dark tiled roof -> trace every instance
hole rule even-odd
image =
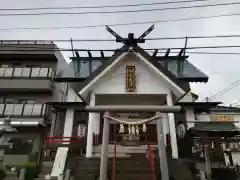
[[[168,70],[170,70],[174,75],[183,80],[185,80],[191,82],[207,82],[208,80],[208,76],[205,74],[195,66],[193,64],[186,60],[184,60],[182,76],[180,77],[178,76],[177,67],[177,60],[167,59],[169,60],[166,60],[168,64]],[[164,65],[164,62],[162,61],[158,61],[160,64]]]
[[[168,70],[175,76],[180,80],[186,81],[189,82],[207,82],[208,80],[208,76],[205,74],[195,66],[193,64],[186,60],[184,61],[183,72],[181,77],[178,76],[177,69],[177,61],[176,56],[174,59],[170,59],[173,57],[169,57],[169,59],[165,58],[167,60],[165,60],[168,64]],[[57,81],[77,82],[81,82],[87,78],[89,73],[87,68],[82,67],[81,72],[81,77],[75,77],[74,71],[74,67],[72,63],[70,63],[67,68],[65,68],[63,73],[60,77],[58,74],[60,73],[57,73],[57,77],[54,79]],[[165,65],[165,63],[162,59],[164,58],[162,56],[160,61],[158,56],[155,59],[154,57],[154,61],[156,61],[164,67]],[[93,69],[100,67],[101,58],[99,57],[98,65],[93,67]],[[88,57],[81,57],[81,58],[83,61],[88,59]],[[107,58],[103,60],[108,62]],[[94,64],[95,60],[91,63]],[[110,58],[109,56],[108,60]]]
[[[210,109],[210,111],[215,112],[240,112],[240,108],[238,107],[223,106],[217,106],[215,107]]]

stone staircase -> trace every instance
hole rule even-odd
[[[150,162],[147,158],[145,153],[141,153],[137,154],[135,153],[130,156],[131,157],[121,158],[116,158],[116,180],[130,180],[134,179],[139,180],[151,180],[153,179],[151,163]],[[109,159],[109,166],[108,168],[111,173],[112,171],[112,164],[113,158]]]
[[[128,157],[117,157],[116,160],[116,180],[130,180],[134,179],[143,180],[152,180],[152,171],[150,163],[147,158],[145,154],[132,154]],[[100,158],[97,157],[89,159],[85,158],[76,158],[76,174],[75,179],[90,180],[95,180],[99,177],[100,169]],[[111,178],[112,172],[112,168],[113,158],[109,158],[108,163],[108,177]]]
[[[147,145],[135,146],[137,147],[131,146],[125,146],[117,145],[116,168],[116,180],[130,180],[134,179],[139,180],[152,180],[153,176],[151,164],[146,155],[147,149]],[[75,180],[97,180],[99,176],[100,172],[100,164],[101,150],[101,146],[99,146],[94,148],[94,153],[92,158],[78,157],[73,158],[75,164],[74,168]],[[170,179],[179,180],[193,180],[191,173],[188,167],[185,162],[180,159],[175,160],[171,158],[168,158],[168,162],[169,172]],[[114,149],[112,145],[108,145],[108,176],[111,180],[112,172],[114,152]],[[158,152],[155,151],[156,155],[155,164],[155,172],[157,180],[161,180],[161,172],[160,172]],[[168,157],[172,157],[169,154]]]
[[[95,179],[99,176],[100,168],[100,158],[96,157],[97,158],[90,158],[80,157],[76,157],[75,162],[75,180],[97,180]]]

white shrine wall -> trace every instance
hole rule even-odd
[[[136,56],[126,56],[123,61],[122,61],[116,66],[112,69],[102,78],[96,83],[96,85],[93,90],[96,94],[129,94],[127,93],[125,89],[125,77],[126,65],[134,65],[136,68],[136,92],[132,93],[128,93],[131,94],[166,94],[170,91],[169,89],[169,85],[156,74],[147,66],[140,62]]]

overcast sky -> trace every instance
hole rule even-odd
[[[239,13],[240,5],[234,5],[230,6],[218,7],[199,8],[165,11],[144,12],[134,13],[108,14],[69,15],[21,16],[4,17],[0,15],[0,29],[5,28],[37,27],[58,26],[78,26],[107,24],[126,23],[146,21],[163,20],[215,15],[231,13]],[[207,84],[201,83],[193,83],[192,88],[193,92],[199,94],[201,99],[207,96],[211,96],[240,78],[240,74],[239,70],[240,64],[240,55],[207,55],[191,54],[189,61],[190,61],[209,76],[210,80]],[[155,24],[155,30],[147,37],[197,36],[231,34],[240,34],[240,16],[225,17],[199,20],[171,22]],[[113,37],[103,27],[97,28],[73,29],[32,30],[12,31],[0,31],[0,39],[71,39],[89,39],[93,38],[98,39],[109,39]],[[19,1],[15,0],[9,0],[7,1],[1,0],[1,8],[29,8],[38,7],[61,6],[88,6],[111,5],[161,2],[161,0],[123,0],[119,1],[115,0],[104,0],[100,1],[94,0],[83,1],[75,0],[40,0],[23,0]],[[127,8],[118,8],[74,10],[64,10],[69,12],[92,11],[108,11],[134,9],[159,8],[189,5],[196,5],[220,3],[230,2],[226,0],[209,0],[209,2],[182,3],[177,5],[163,5]],[[240,45],[240,38],[224,38],[222,39],[190,39],[188,45],[191,46],[229,45]],[[145,48],[178,47],[184,46],[183,40],[149,41],[142,46]],[[137,36],[146,30],[151,24],[143,25],[121,26],[111,27],[121,35],[125,36],[130,32],[134,32]],[[114,48],[120,45],[113,42],[82,42],[73,44],[75,48]],[[224,95],[217,98],[215,100],[224,102],[228,104],[238,100],[240,101],[240,85]],[[195,52],[201,51],[222,52],[239,52],[239,48],[235,49],[207,49],[195,50]],[[58,47],[70,47],[70,43],[58,43]],[[18,13],[17,11],[5,12],[0,11],[0,13]],[[50,12],[63,12],[63,10],[51,10]],[[72,54],[65,53],[65,58]],[[162,0],[163,3],[168,0]],[[36,12],[44,12],[42,11],[33,11]]]

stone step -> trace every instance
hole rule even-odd
[[[129,157],[131,156],[126,153],[117,153],[116,157]],[[94,154],[93,152],[93,157],[97,157],[100,158],[101,156],[101,152],[95,152]],[[115,156],[115,154],[113,152],[111,153],[112,152],[108,153],[108,157],[112,157],[111,158]]]
[[[153,179],[152,174],[116,174],[116,180],[151,180]]]
[[[147,145],[133,146],[127,146],[117,145],[116,148],[116,152],[119,153],[146,153],[148,147]],[[93,147],[93,152],[97,153],[101,152],[102,146],[103,145],[101,145]],[[114,145],[108,145],[108,153],[114,153]],[[150,147],[154,148],[158,145],[153,145]]]
[[[135,168],[142,169],[147,169],[151,168],[151,164],[148,162],[143,163],[141,162],[133,162],[135,163],[131,162],[127,163],[127,162],[124,163],[120,162],[116,162],[116,168],[120,168],[124,169],[128,168],[130,169],[134,168],[137,169]],[[93,164],[89,163],[90,164],[81,164],[81,163],[77,165],[77,170],[82,170],[95,169],[99,169],[100,167],[100,163],[96,164],[98,163]],[[112,162],[110,163],[108,163],[108,167],[111,168],[113,164]]]
[[[38,177],[33,180],[45,180],[45,176],[38,176]],[[51,180],[57,180],[57,177],[51,177]]]
[[[116,175],[117,179],[115,180],[126,180],[130,179],[145,180],[152,180],[152,170],[150,162],[147,158],[145,153],[136,153],[132,154],[128,154],[128,157],[117,157],[116,160]],[[91,158],[87,159],[82,157],[78,157],[76,161],[77,161],[78,167],[76,171],[76,178],[74,179],[87,180],[95,180],[95,176],[99,175],[100,171],[100,165],[101,159],[99,158]],[[108,158],[108,171],[111,175],[112,170],[113,158]]]
[[[76,174],[75,179],[76,180],[96,180],[96,174],[92,174],[86,173],[84,174]]]

